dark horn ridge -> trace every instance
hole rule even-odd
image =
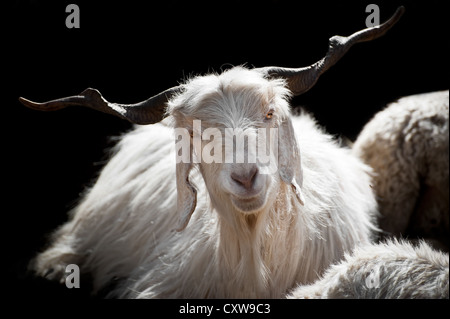
[[[177,86],[164,91],[144,101],[134,104],[121,104],[108,102],[101,94],[98,90],[92,88],[88,88],[78,95],[61,98],[41,103],[34,102],[24,98],[20,97],[19,101],[26,106],[32,109],[44,111],[52,111],[59,110],[68,106],[85,106],[105,113],[114,115],[127,120],[133,123],[143,125],[156,123],[160,121],[164,118],[166,105],[167,101],[175,94],[181,90],[181,86]]]
[[[358,31],[347,37],[339,36],[334,36],[329,39],[329,46],[328,51],[325,57],[310,66],[300,68],[268,67],[256,68],[255,70],[260,72],[269,77],[281,77],[287,80],[288,87],[292,92],[296,96],[304,93],[314,86],[320,76],[344,56],[349,49],[356,43],[370,41],[382,36],[397,23],[405,11],[405,7],[401,6],[396,11],[392,17],[387,21],[379,26],[368,28]]]

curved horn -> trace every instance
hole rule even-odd
[[[384,35],[392,26],[396,24],[406,9],[401,5],[390,19],[384,23],[378,26],[365,29],[358,31],[347,37],[338,36],[334,36],[329,39],[329,48],[326,56],[317,62],[309,66],[301,68],[268,67],[256,68],[255,70],[263,73],[269,77],[282,77],[288,80],[288,86],[294,95],[299,95],[307,91],[314,86],[320,76],[344,56],[353,44],[373,40]]]
[[[104,99],[98,90],[92,88],[88,88],[78,95],[58,99],[42,103],[33,102],[24,98],[20,97],[19,101],[26,106],[35,110],[50,111],[58,110],[72,105],[85,106],[105,113],[114,115],[127,120],[133,123],[143,125],[156,123],[164,119],[166,103],[170,97],[181,90],[181,86],[177,86],[164,91],[144,101],[134,104],[123,104],[111,103]]]

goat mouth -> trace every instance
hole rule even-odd
[[[242,197],[234,195],[232,196],[231,197],[231,201],[234,207],[239,211],[243,213],[254,213],[254,212],[259,210],[265,205],[266,201],[266,196],[259,195],[251,197]]]

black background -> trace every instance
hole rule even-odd
[[[2,14],[4,47],[2,96],[7,96],[2,106],[3,132],[3,217],[3,243],[7,258],[2,261],[8,291],[15,297],[49,298],[86,297],[85,293],[56,288],[52,285],[32,278],[25,271],[30,258],[45,245],[47,235],[67,219],[67,211],[75,205],[80,193],[90,184],[107,159],[105,149],[113,145],[109,138],[130,130],[130,124],[112,116],[81,108],[70,108],[56,112],[37,112],[26,108],[17,101],[19,95],[39,102],[79,93],[89,86],[99,89],[105,98],[114,102],[131,103],[143,100],[172,86],[189,76],[206,73],[241,64],[258,67],[273,65],[296,67],[309,65],[323,57],[327,50],[329,36],[348,35],[365,27],[366,6],[374,1],[310,1],[228,1],[224,2],[160,1],[74,1],[11,1]],[[313,89],[292,101],[293,106],[302,106],[314,113],[319,123],[331,133],[354,139],[365,123],[388,102],[402,96],[436,90],[448,89],[448,1],[392,1],[375,1],[380,8],[382,22],[391,16],[399,5],[405,5],[406,11],[399,23],[382,38],[354,46],[340,62],[323,75]],[[81,29],[69,29],[65,27],[66,7],[70,3],[77,3],[80,9]]]

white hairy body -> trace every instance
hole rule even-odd
[[[126,298],[279,298],[299,284],[311,284],[332,264],[338,261],[357,245],[369,243],[375,228],[372,223],[376,209],[376,202],[370,186],[370,169],[346,149],[340,148],[332,138],[321,130],[310,116],[291,117],[285,98],[289,95],[282,81],[265,79],[262,75],[243,68],[235,68],[221,74],[197,78],[187,83],[184,92],[169,103],[169,120],[153,125],[139,126],[123,136],[95,184],[71,213],[71,219],[55,233],[52,245],[37,257],[35,267],[38,273],[55,279],[64,280],[65,265],[72,263],[78,264],[82,272],[91,274],[96,292],[116,280],[117,284],[108,296]],[[173,129],[193,118],[201,119],[206,127],[263,127],[254,117],[266,114],[270,106],[275,112],[273,127],[287,120],[294,128],[296,143],[285,139],[279,141],[281,154],[295,155],[296,178],[291,186],[279,177],[285,172],[256,176],[254,186],[259,191],[248,200],[234,195],[256,190],[245,190],[227,177],[231,174],[245,171],[245,164],[195,164],[188,172],[190,178],[178,179]],[[197,190],[195,209],[190,220],[180,215],[180,182],[190,181]],[[303,205],[293,185],[300,187]],[[185,228],[178,232],[180,217]]]

